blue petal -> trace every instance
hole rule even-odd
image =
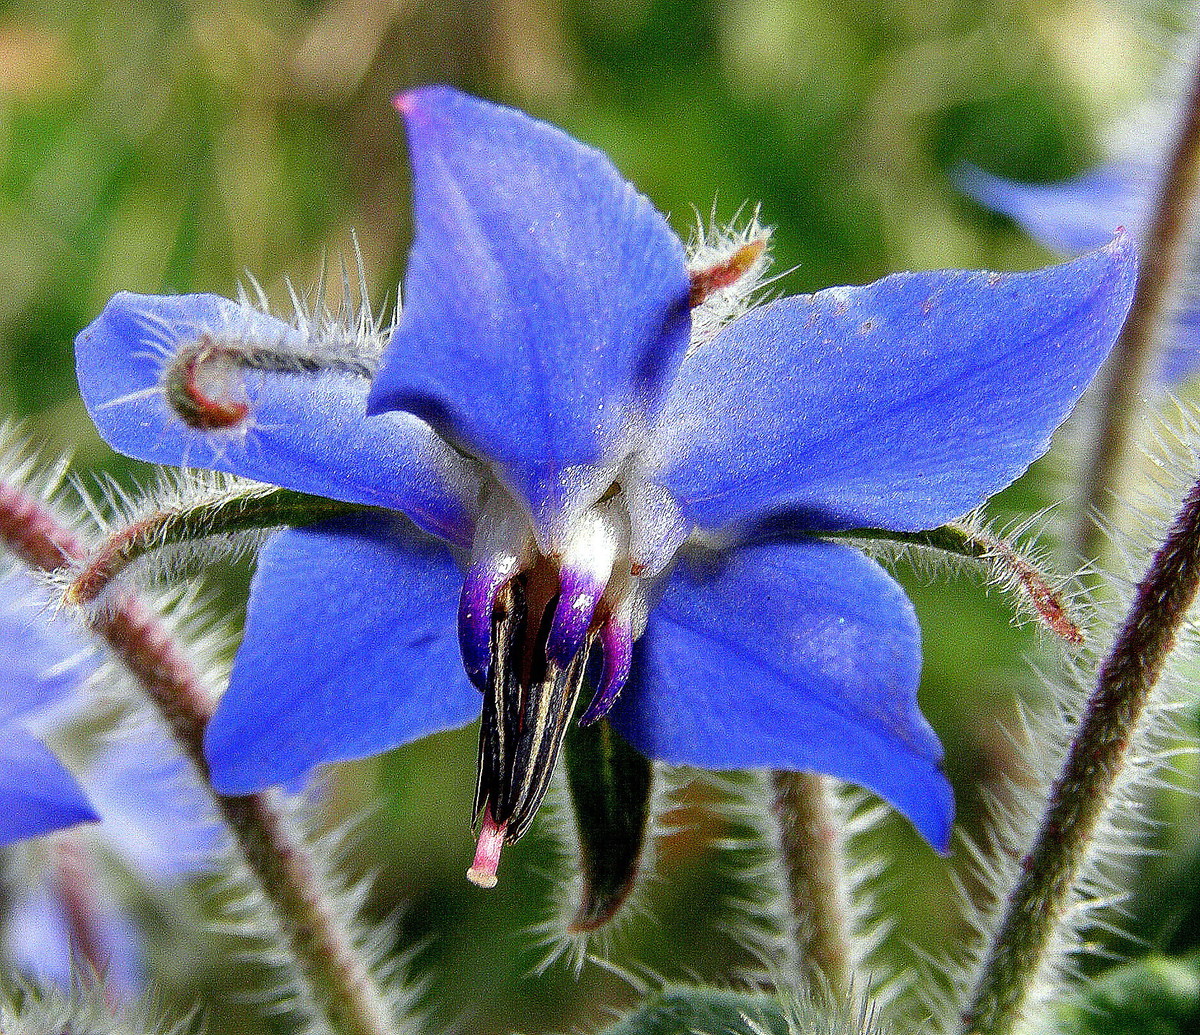
[[[364,517],[282,532],[272,539],[261,554],[251,590],[245,636],[235,660],[229,688],[207,730],[205,749],[217,790],[229,794],[245,793],[295,778],[320,763],[375,754],[433,732],[462,725],[479,714],[482,699],[465,674],[458,645],[456,619],[462,574],[444,547],[391,519]]]
[[[1200,303],[1188,291],[1177,301],[1176,310],[1164,323],[1162,352],[1159,360],[1158,379],[1162,384],[1175,385],[1186,382],[1195,374],[1200,363]],[[1188,269],[1194,269],[1200,264],[1200,256],[1194,248]]]
[[[239,350],[271,349],[283,356],[313,354],[296,328],[253,309],[214,295],[150,296],[119,293],[76,341],[77,374],[83,399],[102,436],[115,448],[139,459],[171,465],[207,467],[330,498],[402,510],[423,528],[460,545],[470,544],[477,483],[467,464],[424,423],[400,412],[365,418],[368,379],[355,373],[325,369],[318,372],[236,369],[223,372],[231,393],[243,394],[250,410],[245,420],[224,429],[205,430],[187,425],[169,399],[166,386],[181,346],[191,347],[204,333]]]
[[[912,607],[901,588],[874,562],[840,544],[808,541],[748,547],[714,558],[685,558],[676,568],[637,648],[634,678],[610,715],[615,724],[639,751],[667,762],[720,769],[762,766],[827,773],[875,791],[901,811],[938,850],[947,848],[953,809],[952,791],[939,766],[941,747],[916,705],[920,665],[920,633]]]
[[[179,754],[178,747],[157,723],[139,724],[120,730],[80,775],[88,795],[105,818],[99,834],[127,863],[149,880],[163,885],[210,868],[224,841],[209,793],[202,787],[192,766]]]
[[[0,846],[19,839],[36,836],[83,822],[95,821],[99,818],[76,781],[43,744],[19,727],[12,723],[0,726]]]
[[[1009,216],[1035,240],[1052,250],[1072,254],[1099,247],[1109,241],[1117,228],[1123,227],[1138,236],[1145,232],[1158,185],[1159,171],[1155,165],[1125,161],[1101,165],[1078,177],[1053,184],[1026,184],[995,176],[969,164],[955,171],[954,180],[961,190],[988,209]]]
[[[83,962],[77,959],[70,922],[65,914],[62,901],[45,886],[15,896],[7,929],[8,954],[17,968],[43,986],[68,991],[78,982]],[[143,991],[145,986],[145,954],[143,938],[128,916],[113,910],[111,904],[93,901],[92,928],[88,933],[94,940],[92,947],[102,968],[103,987],[108,994],[122,1001],[128,1001]]]
[[[47,593],[23,574],[13,573],[0,580],[0,725],[60,701],[81,685],[95,669],[100,661],[73,624],[49,612]]]
[[[758,520],[784,510],[802,513],[802,528],[884,527],[900,530],[929,529],[957,517],[1014,480],[1042,453],[1113,345],[1130,302],[1136,275],[1136,255],[1128,237],[1120,236],[1109,246],[1061,266],[1020,274],[955,271],[899,274],[864,287],[837,288],[782,300],[744,316],[688,360],[666,404],[649,462],[651,475],[669,490],[690,519],[710,528]]]
[[[404,310],[371,393],[370,412],[399,409],[415,412],[476,456],[505,463],[565,466],[599,461],[633,415],[652,407],[687,346],[690,326],[688,276],[681,244],[662,216],[618,174],[605,155],[518,111],[489,104],[444,88],[426,88],[401,96],[396,102],[407,123],[414,174],[415,238],[406,275]]]

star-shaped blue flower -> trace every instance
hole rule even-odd
[[[404,286],[404,308],[372,380],[363,342],[307,320],[295,327],[216,296],[117,296],[76,342],[80,390],[104,437],[121,451],[155,462],[204,465],[389,511],[277,533],[259,556],[243,645],[205,744],[217,788],[235,794],[290,779],[318,763],[375,753],[482,715],[477,811],[483,827],[476,877],[492,876],[500,844],[522,834],[541,800],[574,705],[585,683],[595,689],[582,721],[606,715],[632,744],[655,759],[710,768],[814,769],[872,788],[904,813],[935,847],[946,847],[954,808],[936,737],[916,707],[921,644],[913,609],[899,585],[863,554],[810,533],[851,528],[930,529],[960,515],[1015,479],[1043,450],[1112,345],[1131,297],[1136,258],[1126,237],[1067,265],[1027,274],[922,272],[771,302],[712,332],[681,243],[662,216],[598,152],[519,112],[434,86],[400,96],[413,165],[416,233]]]
[[[0,579],[0,846],[98,818],[82,788],[29,727],[40,716],[72,695],[94,667],[84,642],[65,621],[50,618],[43,612],[45,601],[36,586],[20,575],[10,574]]]
[[[1031,238],[1052,251],[1070,256],[1105,244],[1116,227],[1124,227],[1139,240],[1148,232],[1161,187],[1165,160],[1162,147],[1150,145],[1134,155],[1125,155],[1101,164],[1071,179],[1046,184],[1032,184],[1006,179],[969,165],[958,168],[954,177],[961,190],[985,208],[1013,219]],[[1176,384],[1190,377],[1197,367],[1197,342],[1200,338],[1200,306],[1191,292],[1181,299],[1166,330],[1166,338],[1157,373],[1162,384]]]

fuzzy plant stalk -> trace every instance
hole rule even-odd
[[[842,823],[833,799],[837,789],[831,779],[815,773],[774,771],[770,777],[779,829],[780,849],[791,907],[792,935],[803,975],[826,989],[833,1004],[847,1001],[852,990],[854,951],[851,928],[852,920]]]
[[[286,951],[303,977],[304,987],[332,1030],[342,1035],[389,1035],[397,1029],[393,1011],[358,949],[344,917],[323,889],[318,869],[306,845],[283,814],[273,791],[231,797],[214,792],[214,799],[264,897],[271,903],[287,940]],[[132,674],[168,724],[176,740],[207,782],[209,769],[203,753],[203,734],[214,707],[187,655],[157,615],[137,595],[124,590],[90,618],[91,627]],[[89,555],[84,543],[40,500],[12,485],[0,485],[0,536],[9,549],[34,568],[51,573],[67,564],[84,562]]]
[[[288,526],[298,526],[362,512],[364,507],[247,482],[219,479],[209,485],[188,485],[178,492],[179,499],[161,501],[151,498],[148,510],[123,523],[91,548],[87,556],[73,570],[63,598],[67,604],[85,606],[98,602],[129,567],[161,550],[213,537],[244,536]]]
[[[1198,482],[1189,492],[1175,522],[1138,587],[1133,604],[1098,674],[1097,682],[1050,797],[1034,846],[1022,862],[1022,871],[1006,902],[1004,913],[962,1021],[962,1031],[980,1035],[1007,1035],[1020,1022],[1028,995],[1039,975],[1055,932],[1070,904],[1073,888],[1149,700],[1200,584],[1200,486]]]
[[[1100,400],[1096,424],[1080,486],[1080,508],[1072,543],[1082,561],[1096,560],[1103,548],[1104,537],[1130,463],[1134,436],[1144,412],[1142,393],[1153,368],[1163,315],[1178,284],[1178,273],[1184,268],[1189,226],[1195,217],[1195,197],[1200,175],[1200,64],[1198,60],[1182,109],[1177,138],[1168,156],[1156,207],[1140,252],[1141,266],[1133,300],[1121,334],[1097,380]]]

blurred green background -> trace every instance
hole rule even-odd
[[[411,232],[404,142],[388,98],[409,85],[440,80],[525,109],[606,150],[685,236],[699,215],[728,219],[749,203],[772,227],[780,289],[789,293],[872,279],[898,269],[968,266],[1030,268],[1052,260],[1014,228],[959,197],[946,173],[962,160],[1026,179],[1049,180],[1081,169],[1096,156],[1100,131],[1143,99],[1174,50],[1183,7],[1071,2],[939,0],[587,0],[204,2],[127,4],[61,1],[0,4],[0,412],[19,417],[49,452],[70,451],[78,471],[106,471],[128,484],[147,476],[145,467],[116,457],[99,441],[76,395],[71,340],[115,291],[231,293],[248,270],[283,307],[286,277],[311,285],[327,258],[348,254],[356,232],[376,304],[395,294]],[[631,985],[596,965],[531,974],[540,957],[528,928],[548,919],[561,873],[546,823],[506,854],[499,888],[487,894],[467,885],[475,730],[444,734],[340,773],[329,802],[333,819],[372,804],[350,866],[381,871],[370,909],[379,918],[397,913],[398,944],[417,948],[413,965],[440,1022],[474,1032],[569,1030],[631,1000]],[[976,825],[979,792],[1005,772],[1011,751],[1000,729],[1020,700],[1040,693],[1023,660],[1038,637],[1011,627],[1008,606],[968,580],[927,582],[908,577],[928,641],[923,706],[944,740],[965,824]],[[663,843],[646,913],[611,940],[610,959],[633,972],[722,977],[747,960],[722,929],[734,920],[714,840],[725,828],[694,793],[679,815],[688,828]],[[900,822],[893,824],[887,899],[905,937],[936,952],[962,935],[948,901],[952,861],[940,860]],[[1140,882],[1132,927],[1160,946],[1174,941],[1198,827],[1195,801],[1164,804],[1179,831]],[[158,948],[159,979],[184,1001],[199,993],[212,1003],[212,1030],[243,1030],[236,978],[213,961],[196,973],[173,941]],[[1060,459],[1004,495],[998,515],[1024,513],[1064,498],[1070,462]]]

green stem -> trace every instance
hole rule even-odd
[[[323,1013],[330,1027],[342,1035],[391,1035],[397,1029],[388,1002],[358,950],[347,922],[322,888],[319,869],[281,811],[277,796],[272,792],[230,797],[212,791],[213,797],[264,897],[272,906],[286,940],[286,948],[314,1005]],[[211,789],[209,770],[203,751],[203,735],[214,706],[189,658],[158,616],[138,596],[124,591],[105,609],[89,618],[90,626],[132,674],[172,730],[175,739]],[[0,539],[27,564],[47,572],[82,560],[89,555],[82,541],[57,520],[45,504],[20,489],[0,483]]]
[[[206,498],[190,499],[184,504],[159,508],[110,534],[97,546],[91,549],[76,570],[65,597],[67,603],[85,605],[96,601],[126,568],[153,551],[214,536],[304,524],[363,511],[365,507],[281,489],[248,486],[243,488],[218,489]]]
[[[1135,293],[1123,330],[1097,382],[1100,392],[1100,409],[1081,484],[1079,516],[1072,540],[1081,560],[1097,560],[1121,489],[1127,477],[1135,434],[1144,412],[1142,393],[1153,368],[1165,309],[1185,262],[1185,252],[1200,170],[1200,65],[1196,66],[1183,110],[1178,135],[1167,160],[1153,220],[1140,249],[1141,266]]]
[[[1137,589],[1136,599],[1104,663],[1061,772],[1053,787],[1034,847],[1022,862],[1022,873],[1008,897],[1002,919],[963,1020],[962,1031],[991,1035],[1007,1035],[1020,1020],[1029,992],[1040,973],[1055,932],[1071,902],[1072,891],[1133,740],[1147,702],[1200,585],[1200,486],[1198,482],[1190,491],[1175,522]]]
[[[775,771],[771,773],[775,812],[779,826],[781,855],[786,874],[794,929],[792,935],[800,967],[825,985],[834,1004],[847,1002],[852,986],[854,954],[851,930],[851,915],[841,821],[834,808],[832,779],[814,773]]]

